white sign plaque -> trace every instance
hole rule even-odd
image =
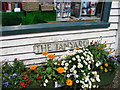
[[[82,47],[90,45],[89,44],[89,40],[74,40],[72,41],[65,41],[57,42],[43,43],[39,43],[34,45],[33,47],[33,51],[37,54],[37,53],[48,52],[58,51],[62,51],[66,50],[66,47],[71,47],[69,48],[74,49],[76,47]]]

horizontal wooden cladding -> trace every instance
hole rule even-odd
[[[112,5],[111,8],[120,8],[120,4],[119,0],[117,1],[112,1]]]
[[[103,36],[103,37],[107,36],[111,36],[116,35],[116,31],[114,30],[108,30],[104,31],[97,31],[91,32],[77,33],[71,34],[65,35],[67,34],[63,35],[59,35],[51,36],[43,37],[29,38],[20,39],[12,40],[2,41],[2,45],[1,48],[13,47],[20,46],[32,45],[38,43],[42,43],[51,42],[60,41],[73,40],[78,39],[93,38]]]
[[[110,24],[112,22],[118,23],[120,18],[119,16],[110,16],[109,19]]]
[[[111,23],[109,29],[118,29],[118,23]]]
[[[120,15],[120,9],[111,9],[110,14],[111,15]]]
[[[1,52],[0,55],[4,56],[2,55],[6,56],[11,55],[22,54],[29,53],[33,53],[33,45],[27,45],[27,46],[13,47],[8,48],[4,48],[0,49],[0,53],[1,51],[2,53]],[[113,37],[104,37],[102,38],[103,42],[106,41],[108,42],[106,43],[115,42],[115,36],[111,36]],[[100,38],[98,38],[94,39],[96,38],[89,39],[88,37],[88,40],[92,41],[93,39],[96,40],[100,40]]]
[[[28,54],[24,54],[14,55],[1,57],[0,60],[5,60],[5,59],[9,61],[13,61],[15,58],[19,58],[21,60],[25,60],[25,64],[29,64],[40,63],[45,62],[45,59],[43,55],[39,54],[35,55],[34,53],[26,53]],[[66,52],[55,52],[53,53],[49,53],[51,54],[55,54],[57,56],[62,55]],[[111,48],[114,48],[115,46],[115,42],[113,42],[111,46]],[[108,45],[109,47],[109,44]]]
[[[0,41],[5,41],[10,40],[21,39],[30,38],[43,37],[53,36],[56,35],[56,36],[61,35],[73,34],[78,33],[84,33],[88,32],[92,33],[90,32],[101,31],[105,31],[109,29],[107,28],[102,28],[100,29],[92,29],[78,30],[67,31],[63,31],[57,32],[59,31],[55,32],[48,32],[38,33],[26,34],[18,35],[6,36],[2,36],[0,39]]]

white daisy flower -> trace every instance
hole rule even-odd
[[[46,86],[46,83],[44,83],[43,86]]]
[[[85,65],[89,65],[88,64],[84,59],[83,63],[84,61]]]
[[[96,88],[96,85],[91,86],[94,88]]]
[[[95,79],[94,78],[90,78],[91,82],[95,82]]]
[[[72,73],[75,69],[76,68],[71,68]]]
[[[88,84],[84,84],[84,87],[87,88],[88,88],[89,85]]]
[[[78,53],[82,53],[84,51],[82,50],[78,50]]]
[[[81,57],[78,55],[76,55],[76,58],[79,59]]]
[[[84,56],[86,56],[86,53],[83,53]]]
[[[89,64],[88,66],[88,70],[90,70],[91,69]]]
[[[77,59],[73,57],[72,60],[75,61]]]
[[[67,74],[68,79],[71,75],[69,74]]]
[[[97,75],[97,71],[93,71],[92,73],[95,77]]]
[[[75,70],[72,72],[75,74],[78,72]]]
[[[93,60],[93,57],[90,57],[90,60]]]
[[[102,64],[99,60],[96,64],[96,67],[100,66]]]
[[[83,65],[80,63],[79,62],[77,67],[79,68],[83,68]]]
[[[91,59],[88,57],[85,59],[88,61]]]
[[[82,69],[81,72],[84,72]]]
[[[87,76],[85,79],[85,82],[88,82],[89,80],[89,78]]]
[[[81,59],[77,59],[78,62],[81,62]]]
[[[81,85],[82,84],[85,84],[84,81],[80,80]]]
[[[76,83],[79,83],[79,80],[76,80]]]
[[[83,84],[81,87],[84,88],[85,88]]]
[[[65,63],[66,68],[69,64],[67,63]]]
[[[68,67],[64,67],[65,70],[68,70]]]
[[[48,83],[48,81],[49,80],[45,79],[45,83]]]
[[[73,72],[72,68],[71,67],[70,72]]]
[[[100,81],[99,74],[98,76],[97,74],[96,79],[99,83]]]
[[[96,88],[100,87],[98,86],[97,84]]]
[[[76,65],[73,65],[73,68],[76,68]]]
[[[91,61],[88,61],[89,64],[91,64]]]
[[[81,57],[82,61],[84,58],[82,55]]]
[[[80,76],[76,74],[76,75],[73,76],[76,78],[78,78]]]
[[[70,59],[69,63],[73,62],[71,61]]]
[[[64,63],[61,63],[62,66],[64,66]]]
[[[57,65],[57,62],[53,63],[56,65]]]

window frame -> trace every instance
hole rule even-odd
[[[89,21],[73,22],[69,22],[55,23],[51,23],[39,24],[25,25],[9,26],[3,26],[1,31],[0,29],[0,31],[2,34],[2,36],[13,35],[24,34],[37,33],[46,32],[61,31],[77,30],[85,29],[104,28],[108,28],[110,25],[109,21],[108,23],[110,12],[112,2],[110,1],[108,2],[104,2],[103,12],[102,14],[101,21]]]

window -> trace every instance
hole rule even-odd
[[[55,4],[55,9],[57,13],[56,15],[57,17],[57,21],[73,21],[88,20],[100,20],[101,16],[102,16],[102,12],[103,6],[104,3],[99,0],[93,1],[95,0],[87,0],[89,1],[85,0],[80,0],[80,2],[72,2],[72,0],[57,0],[53,3]]]
[[[12,11],[7,10],[8,7],[4,9],[4,6],[3,9],[2,13],[3,19],[2,17],[3,21],[11,23],[15,21],[19,24],[23,24],[21,25],[17,25],[17,24],[10,26],[8,24],[7,28],[6,26],[2,27],[2,31],[1,31],[3,35],[11,35],[27,33],[48,32],[51,31],[74,30],[86,29],[95,28],[104,28],[109,27],[110,24],[108,22],[111,5],[111,2],[100,2],[100,0],[94,0],[98,2],[93,2],[93,0],[81,0],[81,2],[73,2],[70,0],[65,2],[65,1],[61,0],[61,2],[57,0],[54,0],[54,2],[44,2],[30,3],[32,2],[26,3],[22,3],[22,8],[20,8],[21,6],[21,4],[17,2],[14,2],[14,7],[18,8],[16,12],[15,9],[10,10]],[[8,20],[10,21],[5,21],[9,19],[4,18],[5,16],[10,19]],[[4,3],[8,3],[6,2],[2,2],[2,6]],[[13,20],[9,20],[12,19],[13,14]],[[17,20],[14,19],[18,18],[17,19]],[[9,15],[11,16],[6,16]],[[59,23],[60,22],[62,23]],[[29,24],[31,25],[28,25]]]

